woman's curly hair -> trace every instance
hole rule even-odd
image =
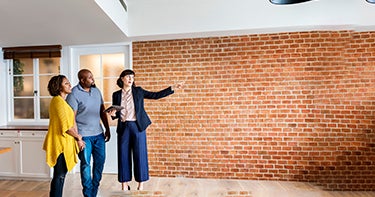
[[[54,76],[49,80],[48,87],[49,94],[52,96],[56,96],[60,95],[61,89],[62,91],[62,83],[64,78],[65,80],[66,76],[62,75],[56,75],[58,76]]]

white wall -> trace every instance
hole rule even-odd
[[[6,84],[7,82],[6,78],[7,80],[6,74],[7,76],[7,65],[5,64],[5,60],[3,60],[3,57],[2,48],[0,48],[0,70],[0,79],[2,79],[0,82],[0,91],[1,89],[0,103],[1,109],[2,107],[0,118],[0,125],[5,125],[7,121],[7,111],[5,106],[7,106],[7,88]]]
[[[193,37],[205,35],[226,35],[256,33],[263,33],[293,31],[316,30],[334,30],[343,29],[370,28],[374,29],[375,25],[374,15],[375,11],[375,5],[367,3],[365,0],[314,0],[300,4],[288,5],[273,5],[267,0],[177,0],[173,1],[167,0],[129,0],[128,10],[129,16],[129,37],[137,37],[145,39],[150,36],[156,35],[169,35],[168,40],[181,34],[182,37],[191,36]]]

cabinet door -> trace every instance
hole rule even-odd
[[[20,150],[21,155],[20,160],[20,176],[29,177],[41,178],[45,178],[49,177],[50,173],[50,169],[48,165],[47,166],[45,156],[45,152],[46,151],[42,150],[43,141],[42,139],[32,138],[22,138],[20,144],[21,152]]]
[[[0,138],[0,147],[10,147],[11,151],[1,154],[0,155],[0,176],[17,176],[18,174],[18,167],[19,147],[18,142],[16,139],[12,138]]]

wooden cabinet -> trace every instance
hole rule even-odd
[[[42,148],[44,137],[48,131],[15,130],[0,130],[0,147],[9,147],[13,150],[0,155],[0,176],[7,177],[47,178],[49,178],[51,174],[51,170],[45,161],[45,152]]]

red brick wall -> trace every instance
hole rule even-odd
[[[204,178],[305,181],[316,183],[329,190],[375,190],[375,32],[331,31],[305,32],[269,34],[139,42],[133,43],[133,67],[136,73],[136,84],[152,91],[160,90],[179,81],[185,81],[185,88],[166,98],[156,101],[146,100],[146,109],[154,123],[147,129],[150,171],[152,176],[178,176]]]

